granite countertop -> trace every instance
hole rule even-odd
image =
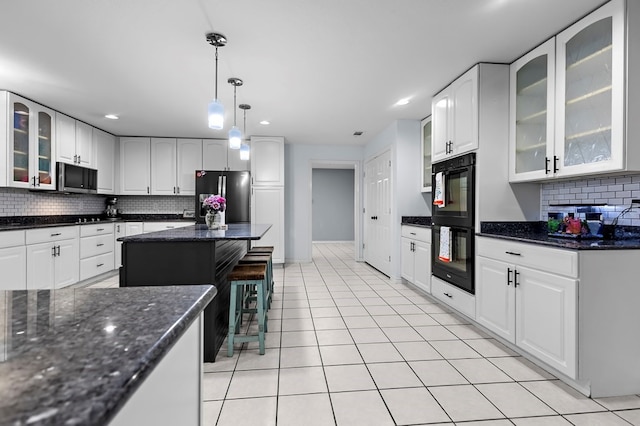
[[[157,221],[185,221],[195,223],[195,218],[183,218],[181,214],[126,214],[115,218],[110,218],[103,215],[62,215],[40,216],[22,216],[0,217],[0,231],[17,230],[52,227],[80,225],[87,225],[103,223],[113,223],[135,221],[137,222],[142,221],[146,222]]]
[[[432,225],[431,216],[401,216],[401,225],[407,225],[425,227],[431,228]]]
[[[547,222],[482,222],[480,232],[475,234],[481,236],[537,244],[559,248],[578,250],[585,250],[640,249],[640,234],[636,235],[634,230],[627,230],[621,229],[615,233],[620,238],[610,239],[586,239],[578,240],[560,237],[549,236],[547,232]]]
[[[229,240],[257,240],[262,238],[272,225],[260,224],[228,224],[228,230],[209,230],[205,224],[196,224],[196,225],[167,230],[160,231],[118,238],[118,241],[127,242],[183,242],[206,241]]]
[[[90,425],[105,424],[111,420],[216,294],[216,289],[210,285],[168,286],[101,289],[77,289],[14,291],[0,291],[0,373],[0,423],[8,425],[36,424],[41,425]]]

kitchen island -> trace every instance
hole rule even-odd
[[[35,290],[31,291],[0,291],[0,425],[43,425],[164,424],[200,424],[202,363],[200,343],[202,310],[215,298],[216,290],[211,286],[175,286],[159,288]]]
[[[120,272],[120,287],[210,284],[216,287],[217,295],[213,302],[205,309],[204,324],[204,362],[213,362],[228,332],[229,286],[226,278],[228,274],[247,251],[252,240],[258,240],[270,229],[271,225],[253,224],[229,224],[227,230],[209,230],[205,225],[197,224],[192,226],[125,237],[117,240],[123,242],[122,251],[122,266]]]

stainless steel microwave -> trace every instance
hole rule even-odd
[[[61,192],[74,193],[88,193],[93,194],[97,193],[97,170],[76,165],[59,162],[57,164],[57,190]]]

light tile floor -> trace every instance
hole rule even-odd
[[[640,395],[615,398],[588,399],[439,304],[403,283],[394,282],[366,264],[354,262],[353,243],[314,244],[312,264],[289,264],[275,270],[276,287],[269,318],[265,355],[259,356],[256,343],[237,345],[233,357],[226,357],[226,344],[221,350],[215,363],[204,363],[203,407],[206,426],[316,425],[320,426],[439,425],[529,426],[534,425],[640,425]],[[115,276],[92,286],[118,286]]]

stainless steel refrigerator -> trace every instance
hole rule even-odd
[[[202,201],[209,196],[217,194],[223,196],[226,200],[225,219],[225,223],[229,224],[234,223],[251,223],[250,209],[251,185],[250,171],[212,171],[202,170],[195,173],[195,182],[196,193],[195,202],[196,222],[201,223],[205,222],[206,211],[202,206]]]

